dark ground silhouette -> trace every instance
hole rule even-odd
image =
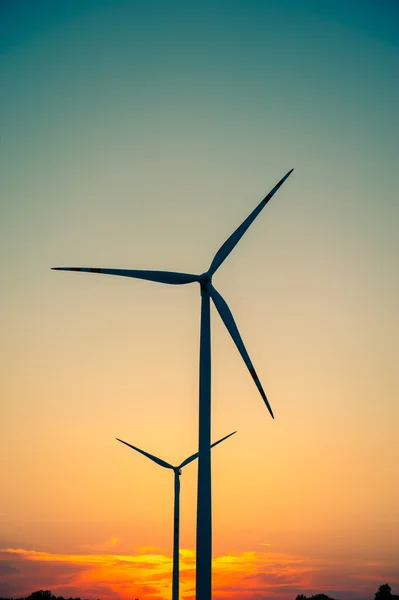
[[[28,596],[23,597],[18,599],[6,598],[0,598],[0,600],[82,600],[79,598],[73,598],[71,597],[67,599],[61,596],[57,596],[53,595],[51,591],[47,590],[40,590],[32,593]]]
[[[374,597],[374,600],[399,600],[399,595],[391,594],[391,587],[387,584],[382,584],[378,589]],[[316,594],[312,596],[308,597],[302,594],[301,594],[296,597],[296,600],[336,600],[324,594]]]
[[[62,596],[55,596],[48,590],[38,590],[38,591],[22,598],[0,598],[0,600],[82,600],[79,598],[65,598]],[[374,596],[374,600],[399,600],[399,596],[391,593],[391,586],[385,583],[379,587]],[[336,600],[325,594],[314,594],[314,596],[304,596],[303,594],[299,594],[295,600]],[[135,598],[135,600],[140,600],[139,598]]]
[[[50,590],[40,590],[32,593],[28,596],[16,599],[17,598],[0,598],[0,600],[82,600],[79,598],[65,598],[61,596],[54,596]],[[374,600],[399,600],[399,595],[391,594],[391,587],[387,584],[382,584],[378,589],[374,596]],[[295,600],[336,600],[324,594],[317,594],[307,597],[300,593]],[[136,600],[141,600],[137,598]]]

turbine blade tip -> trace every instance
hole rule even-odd
[[[51,270],[58,270],[65,271],[74,270],[78,270],[80,269],[69,267],[51,267]]]

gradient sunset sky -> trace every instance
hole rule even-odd
[[[0,596],[20,596],[42,588],[67,596],[164,600],[170,597],[173,476],[114,440],[116,436],[176,464],[197,450],[199,323],[199,285],[177,287],[105,276],[50,271],[56,265],[162,269],[196,273],[205,271],[220,245],[289,169],[296,169],[216,274],[215,284],[229,304],[275,413],[273,422],[216,311],[212,311],[213,392],[213,440],[237,429],[238,434],[213,450],[214,599],[293,600],[298,593],[324,592],[343,600],[371,599],[379,585],[386,582],[399,594],[399,279],[398,274],[399,4],[394,0],[140,0],[5,0],[0,3],[0,223],[2,287],[0,353]],[[183,471],[181,521],[182,599],[193,599],[195,557],[196,463]]]

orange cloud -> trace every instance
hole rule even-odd
[[[19,596],[28,594],[36,589],[50,589],[57,595],[107,599],[116,598],[149,598],[153,600],[164,600],[170,598],[172,559],[153,548],[143,549],[137,554],[88,553],[82,554],[55,554],[32,550],[7,548],[0,550],[0,595]],[[298,593],[312,594],[318,592],[324,592],[340,598],[372,597],[378,586],[387,579],[393,585],[399,582],[399,575],[397,565],[386,563],[355,562],[335,563],[275,552],[245,552],[215,557],[213,561],[213,596],[215,600],[262,600],[268,598],[283,600],[294,600]],[[195,600],[195,552],[183,549],[180,553],[181,579],[181,597],[185,600]],[[111,540],[110,545],[116,545],[117,541]]]

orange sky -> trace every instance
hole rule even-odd
[[[14,596],[25,595],[36,589],[50,589],[55,595],[110,598],[150,598],[154,600],[166,600],[170,598],[171,572],[171,557],[154,548],[142,548],[132,555],[119,554],[117,550],[119,541],[115,538],[102,546],[103,550],[74,554],[59,554],[20,549],[5,549],[0,551],[0,568],[3,592]],[[324,560],[269,551],[265,549],[258,552],[231,553],[213,558],[213,598],[223,600],[258,600],[269,598],[280,600],[293,600],[298,593],[310,594],[316,591],[347,599],[356,598],[371,598],[376,590],[376,582],[382,583],[389,580],[394,591],[399,585],[398,562],[351,559],[336,559]],[[193,600],[195,556],[191,550],[181,550],[181,595],[184,600]]]

